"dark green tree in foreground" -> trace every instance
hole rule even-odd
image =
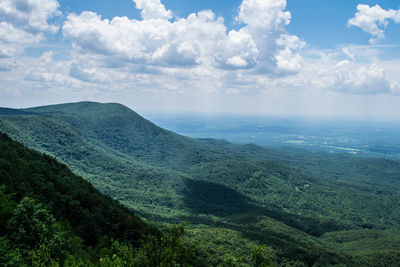
[[[276,263],[277,257],[275,252],[272,248],[265,245],[261,245],[253,248],[251,255],[251,259],[256,267],[263,267],[272,266]]]
[[[24,197],[16,207],[8,224],[9,234],[9,239],[12,243],[18,245],[14,248],[20,252],[24,259],[28,259],[33,266],[46,266],[50,265],[52,261],[59,261],[64,259],[66,254],[65,247],[66,247],[64,234],[60,225],[56,221],[52,214],[40,203],[28,197]]]
[[[220,266],[223,267],[247,267],[251,266],[258,267],[264,267],[277,266],[277,262],[278,258],[274,249],[265,245],[259,245],[254,247],[251,253],[250,257],[251,263],[246,263],[245,257],[234,257],[230,256],[224,259],[224,260]]]
[[[16,206],[9,196],[4,193],[4,186],[0,190],[0,198],[3,217],[8,217],[8,221],[4,237],[0,237],[0,265],[5,267],[12,266],[63,266],[67,267],[78,266],[124,267],[137,266],[189,266],[196,265],[195,254],[195,247],[185,244],[183,240],[184,226],[174,226],[160,238],[149,234],[141,243],[139,247],[135,247],[131,244],[116,240],[109,242],[105,239],[104,244],[99,243],[96,247],[89,248],[84,246],[82,240],[71,232],[66,225],[60,224],[43,204],[29,197],[24,197]]]
[[[195,262],[195,246],[188,246],[183,242],[184,226],[180,225],[180,226],[175,225],[170,229],[168,234],[164,235],[161,239],[158,239],[153,236],[148,236],[144,245],[137,249],[135,249],[130,245],[121,243],[117,241],[113,241],[111,248],[105,257],[101,258],[99,264],[100,266],[105,267],[111,266],[124,267],[139,266],[137,267],[156,266],[166,267],[173,266],[192,266]]]
[[[0,236],[4,235],[6,232],[7,222],[11,217],[16,204],[12,199],[12,195],[10,194],[6,194],[5,191],[5,186],[3,185],[4,186],[0,186]]]

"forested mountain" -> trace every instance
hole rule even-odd
[[[266,244],[278,264],[332,265],[337,264],[375,266],[378,262],[384,265],[394,264],[399,261],[400,234],[400,163],[392,160],[370,159],[341,154],[314,153],[296,149],[274,150],[251,145],[236,145],[221,140],[205,139],[190,139],[158,127],[122,105],[81,102],[19,110],[0,110],[0,130],[29,147],[49,154],[66,164],[77,174],[88,180],[99,190],[135,210],[137,214],[163,227],[172,223],[189,222],[188,241],[197,242],[199,254],[203,256],[204,264],[215,265],[230,262],[251,263],[251,249],[257,245]]]
[[[181,227],[173,227],[169,235],[164,235],[154,227],[144,222],[135,215],[133,211],[123,206],[117,201],[100,193],[88,182],[72,173],[66,165],[60,163],[50,156],[33,151],[14,141],[4,134],[0,134],[0,266],[7,266],[147,266],[152,262],[157,264],[168,263],[166,260],[185,265],[194,260],[194,255],[190,246],[186,247],[180,239],[183,232]],[[164,255],[159,255],[161,250],[165,250]]]

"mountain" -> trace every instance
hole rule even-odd
[[[61,221],[66,220],[80,237],[89,245],[96,244],[103,235],[132,242],[139,240],[141,235],[149,234],[152,228],[136,216],[133,212],[109,197],[100,193],[88,182],[72,173],[65,165],[58,162],[52,157],[30,150],[15,142],[4,134],[0,134],[0,184],[6,186],[8,192],[13,194],[14,200],[19,201],[27,195],[46,204],[55,217]]]
[[[181,136],[161,128],[146,120],[133,111],[122,105],[113,103],[109,104],[102,104],[90,102],[82,102],[84,103],[67,104],[26,109],[25,112],[31,112],[66,122],[77,130],[81,135],[100,146],[117,151],[126,155],[131,159],[156,166],[178,169],[183,169],[189,164],[199,163],[198,153],[207,149],[207,153],[201,153],[209,157],[202,160],[207,161],[215,160],[220,154],[217,146],[212,150],[210,145],[206,146],[203,142]]]
[[[104,104],[89,102],[80,102],[11,111],[0,114],[0,130],[29,147],[50,154],[69,166],[74,172],[88,180],[99,190],[135,210],[136,214],[160,225],[190,221],[189,234],[192,240],[197,240],[204,255],[220,255],[206,259],[211,266],[221,263],[225,257],[244,255],[247,263],[253,245],[264,243],[275,250],[281,263],[296,261],[309,265],[318,264],[326,265],[331,264],[368,265],[371,259],[379,259],[390,264],[397,256],[396,251],[377,246],[381,242],[397,248],[400,240],[390,232],[400,232],[399,186],[400,176],[400,162],[390,160],[361,158],[340,154],[314,153],[296,149],[269,149],[253,145],[238,145],[215,139],[191,139],[160,128],[131,110],[119,104]],[[373,245],[370,241],[373,235],[377,239]]]
[[[72,173],[65,164],[60,163],[50,156],[33,151],[14,141],[5,134],[0,133],[0,260],[1,266],[125,266],[119,263],[123,261],[126,266],[148,266],[148,262],[165,266],[166,261],[174,260],[177,264],[188,265],[188,260],[194,260],[192,249],[185,246],[179,238],[183,233],[180,227],[171,229],[171,234],[162,234],[159,230],[145,222],[135,215],[133,211],[122,205],[117,201],[100,193],[88,182]],[[160,251],[167,251],[161,256],[156,254]]]

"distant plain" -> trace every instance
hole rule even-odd
[[[144,117],[162,127],[186,136],[196,138],[214,138],[226,140],[234,143],[245,144],[251,143],[263,146],[290,146],[315,151],[323,151],[333,153],[343,152],[362,156],[400,159],[400,123],[393,121],[384,121],[360,119],[335,119],[280,117],[268,117],[221,115],[216,116],[198,115],[186,115],[151,113],[143,113]]]

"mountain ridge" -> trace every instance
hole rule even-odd
[[[398,180],[400,168],[394,161],[383,162],[371,159],[345,158],[349,166],[358,162],[359,169],[370,166],[368,171],[358,174],[356,169],[337,169],[345,160],[340,155],[333,157],[299,151],[292,154],[252,145],[236,145],[225,141],[210,139],[191,139],[160,128],[123,105],[113,103],[107,104],[81,102],[24,109],[36,115],[17,114],[0,116],[0,130],[8,133],[26,145],[55,156],[67,164],[76,172],[91,182],[104,193],[119,200],[150,220],[162,223],[174,223],[190,218],[194,228],[203,226],[204,231],[212,231],[222,225],[231,231],[243,231],[248,238],[241,242],[266,241],[265,234],[269,232],[271,236],[277,236],[271,244],[284,257],[310,262],[322,260],[317,254],[326,248],[316,245],[325,234],[348,230],[359,231],[370,228],[378,230],[399,230],[400,213],[398,209],[388,210],[400,199],[396,191],[399,187],[395,182],[392,187],[375,178],[384,165],[388,171],[383,178]],[[304,233],[307,239],[312,240],[314,250],[304,251],[305,242],[293,241],[288,248],[284,248],[285,241],[276,230],[267,227],[262,220],[278,222],[296,230],[292,233]],[[297,248],[298,253],[290,255],[290,248]],[[263,234],[254,235],[252,229],[256,229]],[[326,256],[330,261],[335,262],[334,258]],[[376,184],[364,184],[365,180]],[[229,247],[234,251],[241,248]],[[249,218],[254,218],[254,225]],[[388,219],[381,221],[382,216]]]

